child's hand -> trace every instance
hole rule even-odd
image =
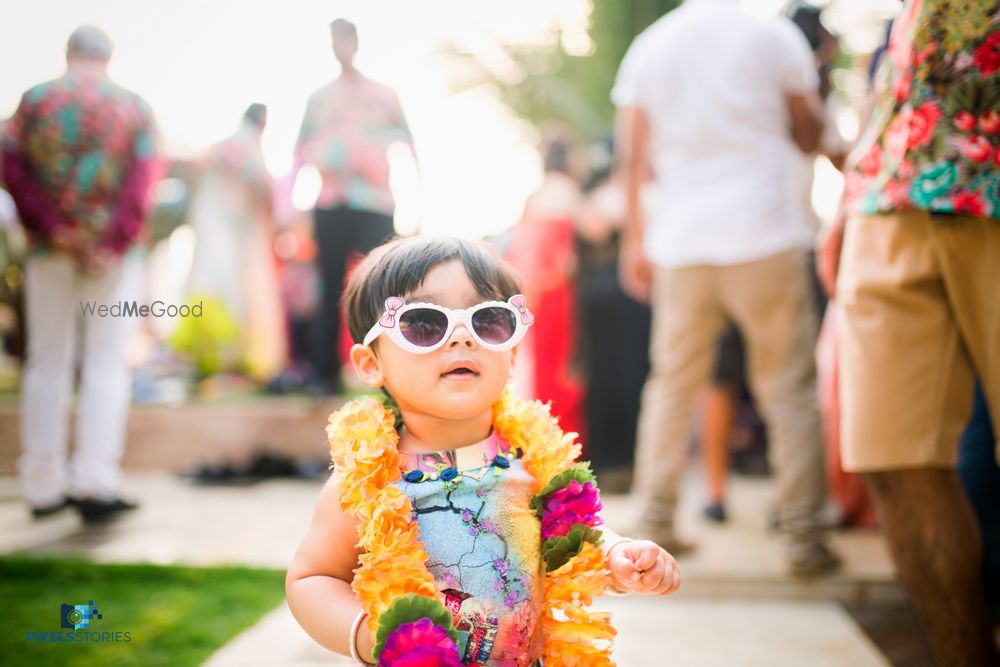
[[[651,541],[645,540],[627,540],[614,545],[608,554],[607,561],[614,587],[621,591],[663,595],[667,595],[676,591],[681,583],[680,572],[676,562],[669,553]]]

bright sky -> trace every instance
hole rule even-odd
[[[0,26],[0,60],[5,66],[0,83],[0,119],[12,114],[24,89],[63,73],[65,41],[75,27],[88,22],[107,30],[117,47],[109,69],[113,78],[142,95],[154,108],[166,151],[172,156],[191,157],[232,132],[248,103],[261,101],[269,106],[269,125],[264,137],[264,151],[274,175],[281,177],[290,166],[292,148],[306,99],[311,92],[337,75],[338,67],[330,51],[328,23],[339,15],[358,23],[361,45],[358,63],[363,72],[397,89],[413,130],[420,160],[420,180],[404,160],[394,160],[393,184],[400,204],[396,224],[403,232],[416,226],[418,216],[425,230],[477,237],[498,232],[515,223],[525,198],[540,179],[540,164],[533,147],[536,135],[484,91],[451,95],[439,46],[449,40],[471,50],[482,50],[497,39],[532,41],[543,39],[553,25],[564,26],[564,43],[587,49],[586,24],[589,0],[424,0],[417,2],[402,0],[174,0],[154,3],[131,0],[36,0],[7,4]],[[782,0],[746,0],[744,4],[761,13],[774,12]],[[841,0],[841,4],[852,5],[859,0]]]
[[[363,72],[397,89],[416,138],[422,180],[404,168],[394,180],[400,202],[400,226],[412,227],[418,210],[427,230],[478,236],[499,231],[515,222],[525,197],[537,183],[541,172],[530,129],[517,122],[497,101],[480,92],[450,95],[439,49],[449,39],[471,48],[491,43],[494,38],[537,40],[554,21],[581,32],[588,12],[587,0],[507,0],[502,3],[469,0],[377,1],[173,0],[157,4],[127,0],[36,0],[8,5],[0,25],[0,62],[6,63],[0,86],[0,118],[12,114],[23,91],[35,83],[58,76],[63,72],[65,41],[74,28],[85,22],[108,31],[117,46],[109,71],[117,81],[141,94],[154,108],[166,151],[173,156],[192,156],[232,132],[249,102],[267,103],[270,113],[263,149],[274,175],[283,175],[290,166],[292,148],[308,94],[336,76],[339,68],[331,53],[328,26],[332,19],[343,15],[359,25],[361,48],[358,63]]]

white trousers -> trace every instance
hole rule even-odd
[[[118,495],[121,475],[120,468],[131,388],[131,375],[125,352],[138,318],[83,315],[81,303],[95,302],[99,305],[135,300],[142,296],[143,259],[133,254],[120,259],[99,276],[78,275],[70,258],[55,253],[27,259],[25,270],[27,357],[21,392],[21,421],[22,453],[17,466],[25,500],[34,507],[52,504],[66,495],[109,500]],[[71,460],[67,463],[68,419],[78,350],[82,352],[80,363],[81,374],[75,425],[75,449]]]

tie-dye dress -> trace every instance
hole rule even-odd
[[[540,523],[530,506],[532,478],[505,440],[494,434],[481,443],[458,449],[408,455],[400,487],[410,499],[428,557],[427,565],[444,597],[459,632],[459,647],[464,664],[494,667],[524,667],[535,664],[542,654],[542,639],[538,619],[542,604],[542,563],[540,555]]]

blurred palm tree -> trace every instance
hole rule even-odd
[[[586,35],[554,24],[545,39],[536,44],[494,44],[475,52],[463,51],[453,46],[449,50],[454,66],[453,89],[458,92],[484,86],[496,88],[503,102],[516,114],[536,127],[549,122],[566,123],[588,142],[610,134],[614,111],[609,95],[621,60],[635,36],[660,17],[680,4],[680,0],[591,0],[591,10]]]

